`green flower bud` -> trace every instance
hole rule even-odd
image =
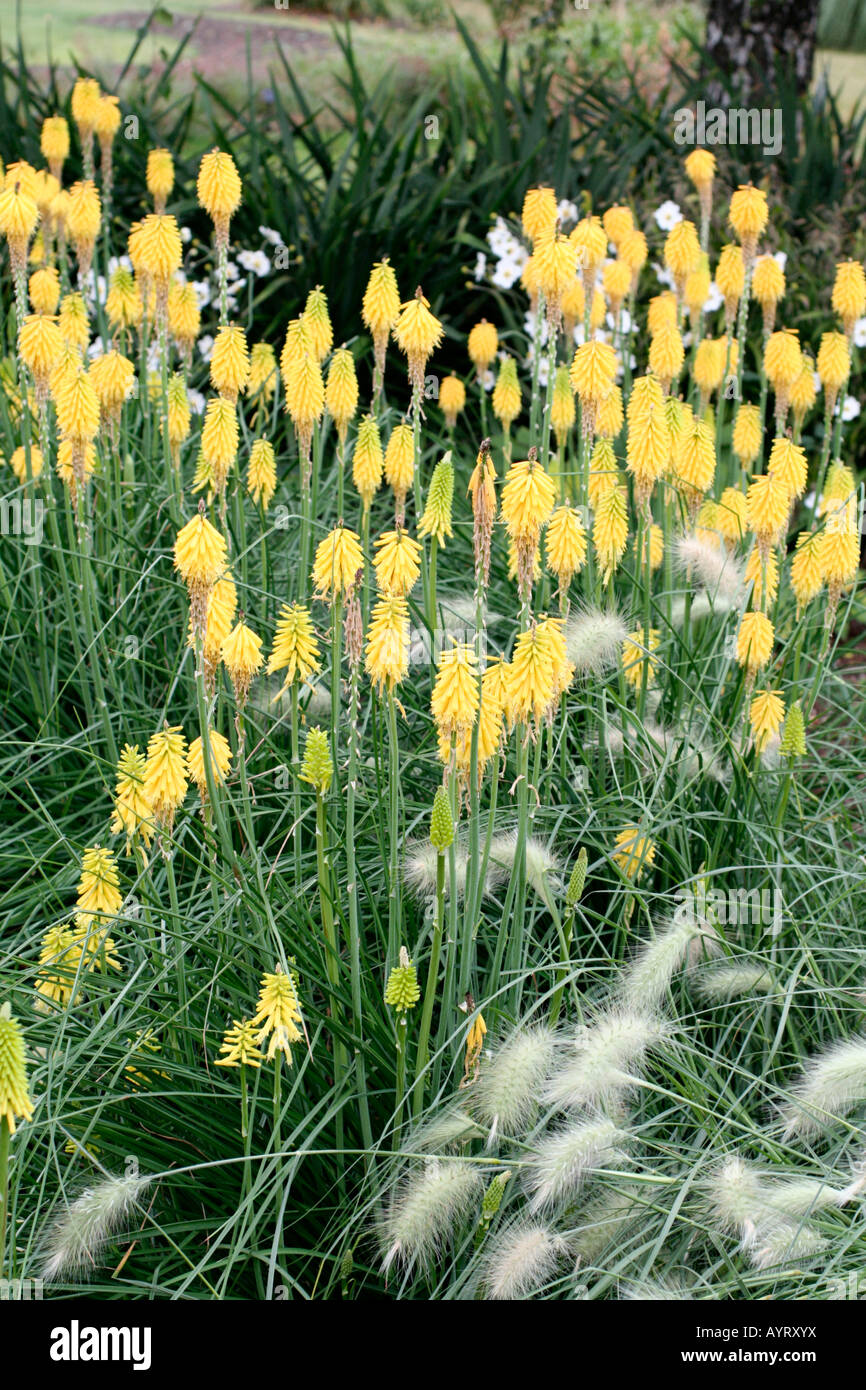
[[[804,756],[806,752],[805,725],[802,709],[799,700],[790,707],[785,720],[779,746],[780,756],[793,758]]]
[[[586,848],[581,848],[571,874],[566,893],[566,903],[569,908],[574,908],[580,900],[584,889],[586,877],[588,858]]]
[[[431,815],[430,834],[430,840],[437,852],[442,853],[453,844],[454,834],[454,829],[450,803],[445,787],[439,786],[436,791]]]
[[[420,998],[420,988],[418,984],[416,971],[405,948],[401,946],[399,964],[391,970],[386,986],[384,997],[385,1003],[402,1013],[415,1006]]]
[[[333,773],[328,735],[319,728],[315,727],[308,730],[300,774],[300,779],[312,785],[320,795],[324,795],[328,790],[332,779]]]

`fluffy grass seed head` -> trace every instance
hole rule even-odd
[[[590,1025],[582,1025],[573,1035],[564,1064],[554,1072],[543,1093],[546,1102],[559,1108],[577,1110],[610,1105],[640,1082],[649,1056],[670,1039],[670,1027],[662,1019],[641,1008],[634,1010],[617,1006],[601,1014]]]
[[[544,1025],[517,1029],[498,1047],[488,1052],[471,1092],[471,1111],[491,1130],[491,1139],[496,1135],[515,1136],[521,1134],[530,1124],[537,1111],[540,1092],[552,1069],[556,1050],[555,1034]]]
[[[545,1225],[527,1220],[516,1220],[498,1231],[487,1246],[483,1260],[483,1287],[486,1298],[497,1301],[523,1301],[537,1296],[554,1277],[563,1255],[563,1240]]]
[[[41,1274],[49,1283],[62,1281],[79,1282],[100,1265],[100,1258],[112,1239],[140,1223],[141,1215],[138,1204],[152,1181],[149,1177],[136,1174],[101,1177],[67,1207],[49,1229],[43,1246]]]
[[[483,1190],[483,1177],[477,1165],[458,1158],[442,1158],[429,1158],[424,1166],[413,1171],[393,1194],[382,1227],[383,1267],[387,1270],[396,1262],[406,1268],[427,1267],[459,1226],[477,1206]]]
[[[785,1127],[785,1139],[813,1139],[823,1134],[838,1119],[847,1115],[856,1107],[866,1102],[866,1037],[856,1036],[832,1044],[806,1062],[800,1076],[790,1089],[790,1098],[780,1106],[780,1116]]]
[[[529,1159],[526,1171],[526,1184],[530,1195],[529,1210],[534,1213],[561,1206],[574,1201],[584,1183],[594,1170],[619,1166],[623,1162],[626,1134],[606,1117],[599,1115],[577,1121],[549,1132],[539,1141]]]

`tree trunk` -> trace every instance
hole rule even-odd
[[[723,85],[714,79],[711,99],[717,101],[736,96],[759,95],[763,78],[771,82],[775,65],[779,62],[794,74],[800,93],[808,90],[812,76],[820,0],[708,0],[706,47],[711,58],[726,75]]]

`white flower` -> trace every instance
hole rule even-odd
[[[716,283],[713,279],[710,283],[708,294],[703,306],[703,313],[711,313],[716,311],[724,303],[724,299]]]
[[[813,383],[816,393],[821,391],[823,389],[823,385],[820,376],[817,371],[813,373]]]
[[[188,402],[191,413],[198,415],[204,414],[206,403],[204,395],[198,391],[188,388],[187,393]]]
[[[238,253],[238,261],[244,269],[258,276],[263,276],[269,274],[271,267],[271,263],[264,251],[253,251],[245,250]]]
[[[862,317],[855,321],[853,332],[853,342],[856,347],[866,347],[866,317]]]
[[[566,199],[561,199],[557,206],[557,215],[562,223],[571,222],[577,222],[578,218],[578,210],[574,202]]]
[[[202,358],[206,362],[210,362],[214,345],[214,339],[212,335],[204,334],[198,341],[198,349]]]
[[[487,256],[482,252],[477,253],[474,271],[474,278],[476,282],[483,280],[486,272],[487,260]]]
[[[620,333],[624,336],[630,335],[634,330],[634,326],[629,310],[623,307],[619,312],[619,321]],[[616,329],[616,317],[610,312],[607,313],[605,321],[608,326],[612,331]]]
[[[102,356],[104,353],[103,341],[101,337],[95,337],[88,347],[87,353],[90,358],[96,358]]]
[[[653,214],[654,219],[659,228],[668,232],[678,223],[683,220],[683,216],[678,205],[671,200],[665,200]]]
[[[147,369],[148,373],[158,373],[161,365],[160,360],[159,342],[155,340],[150,343],[147,354]]]
[[[573,336],[575,344],[579,346],[583,344],[586,340],[585,335],[585,330],[583,322],[576,322],[573,331]]]
[[[487,234],[487,240],[494,254],[498,256],[504,255],[506,246],[514,239],[510,229],[501,217],[497,217],[495,222]]]
[[[540,354],[538,365],[538,378],[539,384],[543,387],[547,386],[549,378],[549,357],[547,353]],[[526,359],[527,365],[531,368],[534,360],[535,352],[534,346],[530,345],[529,351]]]
[[[481,384],[486,392],[492,391],[495,385],[496,378],[494,373],[492,370],[488,369],[483,375]]]
[[[184,244],[188,244],[191,240],[192,233],[190,228],[184,225],[180,230],[181,239]]]
[[[121,268],[128,270],[132,270],[132,264],[128,255],[121,255],[123,256],[109,258],[107,270],[109,278],[115,273],[115,271]]]
[[[861,412],[861,405],[858,399],[850,395],[846,395],[841,408],[842,418],[843,422],[848,422],[857,418]]]
[[[538,316],[528,312],[524,316],[525,331],[532,342],[535,341],[536,328],[538,325]],[[546,317],[542,317],[540,324],[540,342],[542,346],[547,343],[549,336],[549,325]]]
[[[236,264],[231,261],[227,261],[225,268],[226,279],[229,281],[234,281],[240,278],[240,272]]]
[[[498,262],[491,278],[493,284],[499,288],[510,289],[519,278],[521,271],[520,267],[513,261],[503,258]]]
[[[284,244],[281,234],[272,228],[260,225],[258,230],[263,239],[275,247],[279,247]]]
[[[198,307],[200,310],[206,307],[211,301],[211,290],[207,281],[194,281],[192,286],[196,296]]]
[[[777,251],[773,257],[783,272],[785,271],[787,262],[787,253],[783,251]]]

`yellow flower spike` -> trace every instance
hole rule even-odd
[[[633,215],[630,208],[624,205],[615,205],[605,211],[602,218],[602,224],[609,241],[618,247],[626,235],[633,230],[634,224]]]
[[[558,449],[562,449],[569,433],[575,422],[576,417],[575,400],[568,369],[564,364],[556,369],[554,378],[551,407],[551,423],[557,442]]]
[[[651,339],[655,337],[663,327],[670,325],[677,326],[677,303],[675,294],[671,290],[667,290],[652,297],[649,302],[647,324]]]
[[[522,396],[517,374],[517,367],[514,358],[507,357],[501,361],[492,397],[493,414],[507,431],[521,413],[522,403]]]
[[[226,573],[216,583],[208,595],[206,622],[204,637],[204,667],[206,684],[209,690],[213,690],[216,672],[222,657],[222,645],[232,628],[237,610],[237,590],[230,573]],[[190,628],[190,645],[194,645],[194,635]]]
[[[817,359],[817,371],[825,391],[825,406],[827,418],[832,417],[840,389],[845,385],[850,374],[851,364],[847,337],[841,333],[830,332],[822,334]]]
[[[365,658],[365,669],[380,696],[385,688],[390,694],[402,681],[408,672],[409,658],[409,611],[406,599],[398,594],[388,594],[379,597],[373,607],[367,635]]]
[[[558,645],[549,628],[544,623],[535,623],[518,635],[508,670],[508,702],[511,715],[516,722],[539,725],[555,697],[559,665]]]
[[[430,310],[429,304],[419,286],[414,298],[403,305],[392,331],[397,345],[407,358],[410,383],[415,394],[420,397],[423,392],[425,367],[433,350],[441,343],[444,332],[443,326]]]
[[[111,851],[98,845],[85,850],[82,857],[81,872],[77,889],[77,909],[76,924],[83,928],[89,927],[96,918],[114,918],[121,909],[123,899],[118,887],[119,880],[115,859]]]
[[[333,343],[333,334],[326,294],[320,285],[309,291],[305,304],[304,317],[312,341],[313,351],[320,365],[331,350]]]
[[[125,744],[117,765],[114,807],[110,824],[112,834],[126,833],[126,852],[128,855],[137,837],[147,849],[153,839],[153,814],[149,799],[145,793],[146,760],[137,745]]]
[[[309,610],[303,604],[293,603],[281,607],[267,669],[269,675],[281,671],[286,671],[285,681],[280,693],[295,682],[308,683],[311,677],[320,670],[320,652]]]
[[[312,574],[316,598],[344,597],[355,588],[363,570],[364,562],[358,534],[349,528],[339,525],[330,532],[318,545],[315,554]]]
[[[786,329],[772,333],[766,343],[764,353],[764,370],[776,396],[776,405],[775,409],[778,433],[782,432],[791,390],[802,371],[802,355],[797,331]]]
[[[834,284],[831,299],[832,307],[841,319],[846,336],[851,340],[857,319],[866,315],[866,275],[862,264],[858,261],[849,260],[837,264]]]
[[[387,257],[373,265],[363,298],[362,309],[362,318],[373,339],[377,392],[383,375],[388,338],[399,316],[401,302],[395,273]]]
[[[681,334],[675,324],[667,324],[661,328],[651,342],[649,353],[649,368],[658,378],[665,394],[669,389],[671,384],[681,373],[685,355]]]
[[[710,488],[714,479],[716,464],[714,434],[705,420],[694,420],[679,438],[674,456],[674,470],[677,481],[685,490],[692,504]]]
[[[721,251],[715,277],[716,283],[725,301],[726,330],[730,331],[735,319],[738,305],[745,286],[745,267],[743,254],[739,244],[727,244]]]
[[[690,153],[684,161],[685,172],[699,194],[703,195],[707,190],[711,190],[716,175],[716,158],[711,151],[701,148],[697,148]]]
[[[222,659],[233,685],[238,705],[242,708],[246,701],[253,676],[260,670],[264,659],[261,652],[262,641],[260,637],[241,620],[235,626],[222,643]]]
[[[68,926],[57,926],[48,929],[42,938],[39,960],[40,971],[35,984],[35,988],[40,997],[35,1007],[42,1013],[50,1003],[66,1009],[72,995],[76,974],[76,967],[80,954],[73,931]]]
[[[294,982],[290,975],[285,974],[278,963],[273,973],[267,973],[262,976],[256,1014],[251,1021],[253,1026],[262,1025],[255,1041],[260,1044],[269,1039],[266,1059],[271,1062],[278,1052],[282,1053],[288,1064],[292,1064],[291,1046],[302,1040],[302,1016]]]
[[[358,407],[359,391],[356,370],[352,353],[347,348],[340,348],[333,354],[329,367],[325,389],[325,405],[336,426],[338,437],[342,443],[345,439],[349,424],[354,416]]]
[[[437,664],[437,672],[431,699],[431,709],[441,738],[464,733],[471,728],[476,719],[479,703],[477,658],[473,647],[468,644],[457,644],[442,653]]]
[[[446,425],[450,430],[455,427],[458,415],[465,408],[466,400],[466,392],[464,384],[454,373],[442,380],[439,390],[439,404],[445,418]]]
[[[757,545],[752,548],[747,559],[744,575],[745,583],[753,585],[751,598],[754,605],[766,608],[774,602],[778,590],[779,574],[778,556],[774,547],[768,550],[763,558],[760,549]],[[766,599],[764,595],[764,583],[766,579]]]
[[[627,879],[634,881],[639,880],[647,869],[651,868],[655,861],[655,844],[649,836],[642,833],[638,827],[630,824],[617,834],[611,858]]]
[[[557,218],[557,203],[554,189],[547,186],[540,186],[527,190],[523,202],[521,218],[524,233],[530,242],[534,243],[537,237],[546,230],[550,230],[555,225]]]
[[[780,731],[785,715],[785,707],[781,691],[767,689],[757,693],[750,703],[749,715],[756,751],[761,754],[767,745]]]
[[[556,577],[561,591],[565,593],[574,575],[580,571],[586,561],[587,547],[586,534],[579,512],[567,504],[557,507],[550,518],[545,535],[545,551],[547,566]]]
[[[230,1027],[226,1029],[220,1048],[221,1055],[215,1059],[215,1065],[231,1067],[248,1066],[259,1068],[264,1057],[258,1046],[255,1024],[250,1020],[233,1019]]]
[[[302,467],[303,476],[308,482],[311,468],[309,459],[313,429],[321,419],[325,401],[324,384],[319,363],[313,354],[305,352],[290,365],[286,382],[286,407],[294,426],[303,458]]]
[[[477,324],[469,332],[467,345],[468,353],[480,382],[496,357],[498,346],[498,335],[496,327],[484,318]]]
[[[701,260],[697,268],[688,274],[686,279],[683,292],[683,300],[692,322],[696,323],[699,318],[709,294],[711,279],[708,259],[707,255],[702,255]]]
[[[125,266],[119,266],[111,276],[105,308],[110,325],[115,331],[138,327],[142,319],[143,309],[140,292],[132,274]]]
[[[384,458],[384,479],[394,492],[396,523],[401,526],[405,517],[405,499],[412,485],[414,476],[414,443],[412,427],[404,422],[394,426],[388,441]]]
[[[743,403],[738,408],[734,426],[732,445],[735,454],[744,468],[748,468],[757,458],[761,448],[762,434],[759,406]]]
[[[229,742],[217,731],[213,729],[209,731],[210,747],[210,760],[214,783],[218,785],[225,782],[231,766],[232,755]],[[187,753],[187,768],[190,780],[195,783],[203,806],[207,803],[208,794],[203,745],[201,737],[196,737],[189,746]]]
[[[789,488],[783,479],[772,472],[754,477],[746,495],[746,510],[748,527],[754,533],[759,544],[765,548],[778,542],[786,529],[790,508],[791,498]]]
[[[231,155],[215,148],[202,157],[197,180],[197,194],[199,202],[212,219],[218,247],[227,248],[230,220],[240,205],[242,194],[241,180]]]
[[[163,213],[174,186],[175,174],[173,156],[169,150],[161,147],[155,147],[148,152],[146,166],[146,186],[154,201],[154,210],[158,213]]]
[[[352,455],[353,481],[362,501],[364,512],[369,511],[372,500],[382,481],[384,462],[378,423],[373,415],[367,413],[359,422]]]
[[[261,504],[263,511],[267,509],[276,489],[277,481],[274,450],[272,444],[267,440],[260,438],[255,440],[251,448],[247,474],[247,490],[257,504]]]
[[[772,255],[765,255],[757,258],[754,265],[752,283],[752,294],[763,310],[763,330],[766,338],[773,332],[778,303],[784,297],[786,284],[784,271]]]
[[[633,228],[630,232],[626,233],[620,243],[618,250],[619,258],[627,264],[632,272],[632,286],[634,290],[637,285],[640,271],[645,264],[648,256],[648,247],[645,234],[638,228]]]
[[[260,342],[253,345],[250,354],[250,375],[247,388],[247,393],[250,399],[263,402],[269,402],[275,393],[278,370],[274,349],[267,342]]]
[[[608,395],[598,409],[595,423],[596,435],[607,440],[613,440],[618,436],[622,428],[624,421],[622,394],[618,385],[614,385]]]
[[[55,267],[44,267],[34,272],[30,277],[28,284],[28,291],[32,308],[37,315],[52,315],[56,312],[60,296],[60,284],[59,273]]]
[[[82,296],[76,292],[71,292],[61,299],[58,323],[64,342],[82,350],[88,346],[90,327],[86,305]]]
[[[207,596],[227,566],[227,548],[225,539],[208,520],[204,513],[204,504],[201,502],[199,512],[178,532],[174,549],[174,564],[187,586],[189,592],[193,630],[203,632],[206,620]]]
[[[292,320],[288,324],[280,359],[280,371],[284,387],[288,392],[292,369],[305,354],[314,357],[312,334],[304,315]]]
[[[772,653],[774,637],[774,627],[769,618],[762,612],[747,612],[742,617],[737,637],[736,654],[737,662],[752,676],[767,664]]]
[[[803,532],[798,536],[791,564],[791,586],[797,602],[797,617],[805,606],[822,591],[824,583],[824,576],[821,561],[821,533],[811,532]]]
[[[613,348],[608,344],[593,340],[578,346],[570,367],[570,378],[575,391],[580,400],[582,409],[582,431],[588,438],[594,433],[598,410],[615,385],[617,358]]]
[[[163,728],[151,737],[148,743],[144,780],[144,796],[152,809],[154,821],[170,835],[175,815],[185,798],[188,782],[186,768],[186,742],[181,726],[169,726],[167,721]]]
[[[767,226],[769,215],[766,195],[763,191],[749,184],[739,186],[732,195],[729,210],[729,221],[741,244],[746,264],[750,266],[754,258],[758,240]]]
[[[818,553],[823,576],[829,591],[829,612],[832,618],[842,589],[854,582],[858,570],[860,550],[860,534],[856,505],[842,503],[827,512],[824,529],[820,534]]]
[[[648,665],[647,686],[653,685],[657,664],[651,655],[659,646],[660,632],[652,627],[649,631],[649,642],[645,640],[642,626],[627,636],[622,645],[622,667],[626,682],[637,690],[642,688],[644,662]]]
[[[38,208],[34,198],[24,191],[19,183],[4,188],[0,195],[0,232],[7,242],[14,275],[23,275],[26,269],[27,249],[38,222]]]
[[[724,539],[732,546],[739,544],[744,537],[747,529],[747,508],[745,494],[735,487],[728,487],[723,490],[719,500],[717,514],[717,525]]]
[[[236,458],[239,444],[239,428],[235,404],[221,397],[212,399],[207,403],[201,438],[202,453],[212,473],[214,489],[219,494],[224,493],[229,472]]]
[[[593,529],[593,543],[602,571],[603,585],[608,585],[625,552],[628,536],[628,517],[625,490],[617,485],[603,492],[596,502]]]
[[[135,368],[133,362],[120,353],[112,351],[94,359],[89,369],[89,377],[99,401],[102,419],[110,426],[116,426],[119,422],[123,406],[134,393],[136,386]]]
[[[25,317],[19,335],[19,348],[21,359],[33,376],[37,402],[41,405],[48,398],[51,374],[63,355],[63,336],[56,321],[47,315],[36,314]]]
[[[602,281],[603,291],[609,301],[611,310],[615,318],[630,291],[632,274],[628,266],[620,260],[615,260],[604,266],[602,273]]]
[[[403,530],[383,532],[375,544],[375,554],[373,562],[378,586],[382,594],[395,594],[405,598],[411,591],[420,575],[421,546]]]
[[[27,1122],[33,1117],[33,1107],[29,1093],[24,1040],[20,1025],[11,1013],[11,1007],[7,1001],[0,1008],[0,1122],[5,1124],[10,1135],[15,1133],[17,1119]],[[7,1194],[3,1192],[2,1200],[7,1200]]]
[[[70,135],[67,121],[61,115],[47,117],[43,122],[40,139],[40,148],[54,177],[61,179],[63,165],[69,154],[70,146]]]
[[[235,403],[247,386],[250,372],[250,361],[245,332],[241,327],[233,325],[219,327],[214,343],[210,365],[210,381],[220,396]]]
[[[167,403],[167,416],[165,421],[170,449],[176,467],[179,463],[179,448],[189,434],[191,421],[191,414],[185,379],[181,374],[175,374],[168,382],[166,395]]]
[[[647,560],[651,571],[656,571],[660,566],[664,556],[664,533],[662,527],[656,524],[652,524],[644,535],[642,549],[638,557],[638,563],[641,569],[646,570]],[[637,538],[635,538],[634,549],[637,554]]]
[[[635,481],[635,502],[641,507],[649,498],[656,482],[664,474],[671,456],[671,437],[664,409],[656,406],[635,414],[629,421],[627,440],[627,469]]]
[[[538,288],[544,296],[548,321],[557,327],[562,319],[562,298],[574,280],[578,259],[578,251],[573,240],[557,232],[555,223],[552,228],[543,230],[535,240],[533,255]]]
[[[695,224],[687,219],[682,219],[669,232],[665,241],[664,252],[665,264],[673,275],[677,294],[681,299],[688,275],[700,266],[701,249]]]
[[[772,474],[786,486],[791,501],[802,496],[806,489],[808,466],[804,449],[786,437],[777,437],[772,444],[767,466],[768,472]]]
[[[25,447],[20,445],[13,453],[9,460],[9,464],[19,484],[23,486],[27,481],[27,457]],[[44,462],[41,450],[35,445],[30,445],[30,477],[34,480],[41,476]]]
[[[602,222],[596,215],[580,219],[570,235],[570,239],[577,253],[577,263],[583,282],[585,292],[594,282],[598,271],[607,252],[607,239]]]
[[[92,137],[96,122],[101,93],[99,83],[94,79],[80,77],[75,82],[71,96],[71,110],[81,138],[82,144],[86,144]]]
[[[801,428],[806,415],[814,406],[817,394],[814,379],[815,363],[804,354],[801,373],[790,388],[790,405],[797,428]]]

